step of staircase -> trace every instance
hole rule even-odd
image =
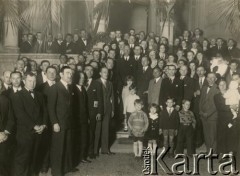
[[[133,153],[133,139],[129,134],[129,132],[125,132],[122,130],[123,131],[118,131],[116,135],[117,138],[111,148],[111,151],[117,153]],[[197,152],[195,153],[199,153],[207,151],[206,150],[206,149],[205,145],[203,145],[195,151]]]

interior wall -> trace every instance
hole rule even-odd
[[[186,21],[187,27],[188,29],[193,30],[196,28],[201,28],[204,32],[204,36],[208,38],[212,38],[221,37],[225,39],[232,38],[234,38],[234,35],[230,33],[231,32],[227,29],[226,29],[224,24],[219,22],[217,17],[213,12],[216,7],[216,2],[218,2],[218,0],[184,0],[186,1],[185,5],[184,18],[185,23]]]
[[[131,3],[121,2],[117,2],[113,4],[112,5],[110,9],[109,30],[113,30],[120,29],[123,33],[128,32],[130,28],[132,28],[136,29],[136,32],[143,31],[141,30],[146,31],[147,25],[147,16],[146,7],[144,6],[139,5]]]

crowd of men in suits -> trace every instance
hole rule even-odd
[[[144,111],[148,111],[148,105],[155,103],[162,109],[166,107],[165,102],[169,97],[174,98],[176,111],[180,111],[183,99],[191,102],[191,109],[194,113],[197,122],[194,134],[194,149],[205,143],[208,151],[212,148],[215,152],[222,153],[231,152],[235,154],[239,152],[239,118],[232,119],[230,107],[226,106],[221,93],[224,88],[222,81],[226,82],[225,89],[232,80],[240,82],[240,73],[238,60],[240,53],[234,40],[230,38],[226,43],[222,38],[207,40],[201,30],[197,29],[192,32],[185,30],[182,36],[176,37],[172,46],[168,42],[167,38],[158,36],[151,32],[147,35],[142,31],[138,33],[133,29],[123,35],[119,30],[109,32],[109,42],[104,45],[102,49],[89,51],[86,30],[82,30],[80,36],[67,34],[64,41],[60,33],[54,41],[50,34],[47,41],[42,41],[42,33],[37,33],[35,43],[32,34],[27,35],[21,45],[21,52],[39,52],[62,53],[59,57],[60,65],[52,64],[46,59],[38,66],[36,61],[24,57],[17,60],[13,71],[4,71],[1,82],[0,109],[0,172],[8,176],[10,170],[12,175],[21,176],[33,175],[42,172],[47,172],[50,167],[53,175],[59,176],[72,171],[77,171],[76,166],[80,163],[87,163],[99,156],[99,151],[101,147],[101,154],[113,155],[110,149],[110,136],[112,132],[110,128],[112,117],[122,119],[123,107],[121,92],[126,84],[126,77],[133,76],[137,90],[137,94],[144,103]],[[229,113],[227,119],[220,115],[222,110]],[[79,54],[77,58],[70,58],[66,54]],[[223,107],[219,109],[219,103]],[[84,54],[85,50],[89,55]],[[226,140],[230,138],[235,140]]]

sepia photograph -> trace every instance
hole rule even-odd
[[[205,176],[218,175],[240,176],[240,0],[0,0],[0,176],[92,176],[201,175]]]

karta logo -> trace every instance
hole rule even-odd
[[[171,165],[169,165],[164,161],[165,157],[170,149],[171,148],[167,148],[163,147],[161,151],[160,151],[158,156],[157,154],[159,149],[157,148],[155,152],[154,153],[150,147],[149,147],[145,149],[144,148],[143,154],[144,164],[142,172],[146,175],[158,174],[157,173],[158,167],[163,170],[166,174],[171,175],[180,175],[184,174],[191,175],[199,175],[201,174],[199,170],[199,161],[204,159],[207,163],[207,168],[206,168],[209,174],[214,175],[220,173],[224,175],[236,175],[240,172],[236,169],[236,159],[234,155],[230,154],[225,154],[220,158],[225,160],[224,161],[224,162],[218,164],[218,170],[214,170],[213,167],[213,161],[218,159],[219,157],[218,155],[213,153],[213,149],[210,149],[209,153],[207,154],[193,154],[192,157],[192,167],[190,170],[190,157],[187,155],[183,154],[179,154],[175,155],[174,160],[179,160]]]

